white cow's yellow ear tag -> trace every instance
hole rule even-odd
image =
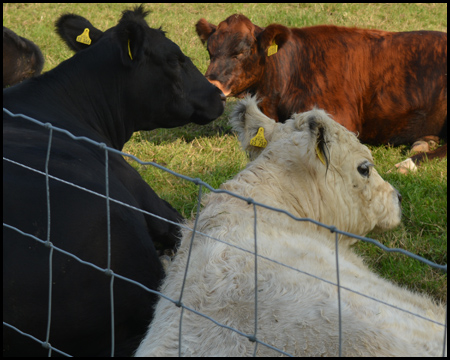
[[[319,145],[320,144],[316,144],[316,149],[315,147],[316,153],[321,162],[326,166],[325,158],[323,152],[320,150]]]
[[[131,60],[133,60],[131,53],[130,46],[130,41],[128,38],[128,49],[129,55]]]
[[[250,145],[257,147],[264,148],[266,147],[268,143],[264,136],[264,128],[262,127],[261,126],[258,130],[257,134],[250,140]]]
[[[85,45],[89,45],[91,44],[91,40],[89,36],[89,28],[85,28],[82,34],[78,36],[77,35],[76,41],[80,43],[87,44]]]
[[[276,54],[278,50],[278,46],[275,42],[275,41],[274,39],[272,43],[269,47],[267,51],[267,55],[270,56]]]

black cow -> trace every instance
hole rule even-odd
[[[173,127],[193,122],[204,125],[223,113],[223,100],[220,91],[206,80],[175,43],[166,38],[162,30],[150,28],[143,18],[147,15],[142,6],[130,11],[125,11],[118,25],[104,32],[96,29],[84,18],[74,15],[64,15],[57,22],[58,33],[78,53],[49,72],[3,91],[3,106],[14,113],[21,113],[65,129],[78,136],[84,136],[120,150],[135,130]],[[102,268],[107,268],[107,220],[105,199],[51,178],[49,184],[51,234],[47,233],[47,201],[45,176],[4,160],[3,165],[3,222],[44,240],[48,237],[54,245]],[[52,264],[52,311],[49,343],[55,348],[76,356],[110,355],[111,341],[110,276],[54,250]],[[49,280],[49,247],[4,226],[3,234],[3,320],[41,340],[46,339]],[[179,227],[111,201],[111,269],[116,273],[139,282],[151,289],[156,289],[165,275],[157,254],[165,249],[175,247]],[[49,174],[105,195],[105,150],[82,141],[74,141],[64,134],[54,131],[51,143]],[[156,296],[122,279],[114,278],[114,295],[115,355],[131,355],[141,339],[152,316]],[[133,168],[118,154],[109,151],[109,195],[113,198],[178,223],[182,218],[167,202],[161,200]],[[3,114],[3,156],[44,172],[50,131],[21,118],[13,118]],[[48,352],[39,344],[4,326],[3,355],[44,355]],[[75,39],[89,28],[90,45],[79,43]]]
[[[3,26],[3,88],[13,85],[31,77],[40,75],[44,65],[44,58],[38,46],[31,41],[18,35],[11,30]]]

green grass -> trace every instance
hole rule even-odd
[[[235,12],[246,14],[256,25],[265,26],[275,21],[288,26],[308,26],[320,24],[330,24],[380,29],[393,31],[430,30],[447,31],[447,4],[330,4],[147,4],[152,13],[147,19],[150,26],[163,28],[167,33],[193,61],[203,74],[206,70],[209,62],[207,53],[195,33],[194,24],[202,17],[216,24]],[[447,264],[447,160],[426,163],[415,174],[401,175],[395,172],[387,173],[398,162],[409,156],[409,147],[375,147],[371,146],[378,172],[403,194],[403,221],[399,228],[383,234],[372,233],[368,235],[389,247],[402,248],[440,264]],[[229,100],[224,114],[217,120],[205,126],[188,125],[177,129],[167,129],[135,133],[124,150],[146,161],[154,161],[184,175],[201,179],[216,188],[239,172],[246,164],[247,160],[228,124],[228,117],[235,101]],[[3,4],[3,24],[19,34],[32,40],[42,49],[46,63],[43,71],[48,71],[72,54],[54,32],[54,22],[61,13],[74,12],[87,18],[97,27],[104,30],[116,24],[122,10],[132,8],[131,4]],[[403,255],[386,253],[373,245],[358,243],[355,250],[363,255],[370,266],[384,277],[415,290],[428,293],[437,299],[445,301],[447,292],[446,275]],[[143,177],[161,197],[167,200],[187,218],[193,218],[196,212],[198,188],[193,184],[172,176],[151,166],[143,166],[133,163]]]
[[[434,161],[424,164],[417,173],[405,175],[394,172],[386,174],[386,170],[393,164],[404,158],[402,148],[390,149],[371,147],[374,155],[375,160],[384,179],[388,181],[399,190],[403,197],[402,204],[403,217],[401,226],[394,230],[383,234],[371,233],[367,236],[376,239],[390,248],[402,248],[439,264],[447,264],[447,159]],[[428,266],[399,254],[389,254],[368,244],[360,243],[356,246],[358,252],[365,256],[370,266],[385,277],[419,291],[424,291],[433,295],[442,300],[446,300],[447,278],[439,271],[433,270]]]

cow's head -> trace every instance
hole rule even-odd
[[[183,125],[190,122],[205,124],[215,119],[222,114],[224,107],[224,97],[220,90],[211,85],[176,44],[167,38],[162,30],[150,28],[144,18],[149,13],[140,6],[131,11],[124,11],[122,17],[117,25],[104,32],[96,28],[86,19],[78,15],[68,14],[61,16],[56,23],[57,32],[70,48],[78,53],[73,58],[84,59],[73,66],[86,67],[86,73],[92,77],[91,84],[83,84],[85,88],[91,85],[112,97],[113,107],[118,108],[133,126],[132,131],[154,129],[159,127],[168,128]],[[117,99],[113,96],[118,93]]]
[[[210,56],[210,64],[205,75],[208,80],[222,90],[225,95],[239,97],[257,83],[262,76],[267,59],[271,56],[277,56],[276,52],[280,50],[290,36],[290,30],[286,27],[275,24],[262,28],[254,24],[244,15],[234,14],[216,26],[203,19],[199,20],[196,25],[196,30],[202,42],[206,43],[208,52]]]
[[[258,169],[269,169],[273,167],[279,183],[284,185],[290,196],[295,198],[294,203],[299,204],[297,216],[308,217],[358,235],[363,235],[375,228],[382,229],[389,229],[398,225],[401,219],[400,194],[390,184],[383,180],[374,168],[373,159],[368,148],[360,143],[355,135],[333,120],[322,110],[315,109],[301,114],[295,114],[284,123],[276,123],[260,111],[254,98],[247,97],[237,105],[230,118],[231,123],[237,132],[243,148],[248,151]]]

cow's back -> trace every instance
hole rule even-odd
[[[364,110],[362,128],[360,139],[364,142],[373,144],[388,143],[395,145],[411,143],[424,136],[434,136],[440,139],[447,140],[446,122],[447,118],[447,33],[433,31],[416,31],[412,32],[399,32],[383,38],[372,47],[372,58],[370,74],[371,87],[364,95]]]
[[[292,30],[291,44],[285,47],[287,53],[284,57],[292,56],[297,59],[297,69],[291,63],[288,75],[289,81],[281,87],[288,96],[280,97],[278,112],[280,118],[289,117],[292,113],[310,110],[314,105],[326,109],[335,120],[358,134],[361,141],[370,144],[390,144],[397,145],[414,142],[421,135],[434,135],[446,140],[445,124],[447,113],[447,33],[431,31],[403,32],[390,32],[330,26],[319,26]],[[280,62],[275,59],[270,71],[278,73],[284,61],[280,53]]]

